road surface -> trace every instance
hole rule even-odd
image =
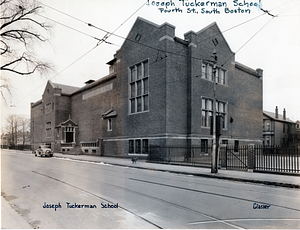
[[[231,229],[240,228],[248,229],[259,228],[300,228],[300,189],[275,187],[207,178],[184,175],[111,165],[102,163],[93,163],[54,157],[50,158],[34,157],[33,154],[23,153],[19,151],[3,150],[1,154],[1,169],[2,187],[1,194],[13,209],[33,228],[58,228],[62,229],[71,228],[96,228],[100,229],[117,228],[132,228],[143,229],[166,228],[172,229],[179,228]],[[5,220],[2,220],[2,228],[5,228]]]

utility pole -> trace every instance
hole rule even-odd
[[[217,159],[217,128],[216,109],[216,72],[217,54],[215,49],[213,52],[213,92],[213,120],[212,118],[213,123],[211,124],[213,129],[213,143],[212,154],[212,158],[211,173],[218,173],[218,169],[217,164],[218,164]]]

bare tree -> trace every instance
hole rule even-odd
[[[30,119],[25,115],[10,114],[6,119],[7,123],[6,124],[6,129],[7,131],[10,135],[10,144],[16,146],[17,146],[18,142],[18,135],[21,135],[23,140],[23,147],[25,144],[26,136],[26,132],[29,131]]]
[[[37,71],[43,74],[47,72],[51,68],[50,64],[37,59],[35,53],[31,49],[35,42],[45,42],[46,38],[42,34],[50,31],[50,26],[44,23],[39,22],[36,17],[42,9],[42,6],[35,1],[31,0],[0,0],[0,7],[1,11],[0,20],[1,21],[0,32],[1,38],[0,43],[1,65],[1,93],[3,98],[3,90],[5,89],[9,91],[10,86],[6,81],[7,78],[4,75],[5,71],[19,75],[29,75],[34,73]]]
[[[25,145],[26,137],[26,133],[29,129],[30,121],[31,120],[26,117],[28,116],[23,115],[19,115],[18,117],[18,121],[19,129],[21,132],[23,143],[22,142],[23,147]]]
[[[10,144],[15,146],[17,143],[18,124],[18,115],[12,114],[14,115],[9,115],[6,119],[7,123],[6,125],[8,133],[11,135],[10,142]]]

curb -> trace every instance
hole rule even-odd
[[[278,182],[261,180],[252,179],[238,178],[223,176],[217,174],[213,174],[195,173],[189,172],[177,171],[165,169],[158,169],[147,167],[140,166],[128,165],[121,164],[102,161],[103,163],[117,166],[124,167],[140,169],[156,171],[163,172],[167,172],[176,174],[187,175],[191,175],[199,177],[211,178],[225,180],[242,182],[258,184],[280,187],[291,188],[300,189],[300,185],[295,184]],[[88,160],[80,159],[82,161],[97,163],[97,161]],[[61,158],[63,158],[74,159],[66,156],[59,156]]]
[[[26,222],[26,220],[21,217],[9,204],[2,195],[1,197],[1,228],[4,229],[31,229],[33,228],[30,224]]]

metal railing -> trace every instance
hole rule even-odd
[[[226,169],[232,169],[247,170],[249,166],[248,163],[249,157],[250,157],[248,153],[249,149],[249,147],[247,146],[238,146],[240,147],[232,146],[226,146],[226,156],[225,154],[226,160]]]
[[[299,149],[295,148],[289,148],[274,146],[255,146],[255,170],[270,171],[281,172],[296,173],[300,173],[300,160]]]
[[[244,170],[252,169],[258,171],[288,173],[300,173],[300,154],[298,148],[292,148],[248,145],[246,146],[224,146],[220,148],[219,157],[219,165],[227,169]],[[211,156],[212,148],[210,147],[193,146],[189,148],[185,146],[184,147],[174,146],[149,146],[149,160],[153,162],[176,163],[183,165],[193,165],[209,167],[211,166]]]

